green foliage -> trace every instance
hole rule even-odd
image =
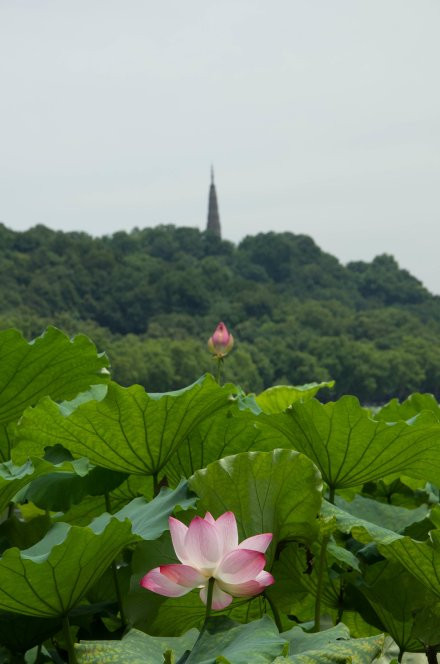
[[[385,629],[392,637],[402,651],[411,652],[424,652],[422,641],[413,637],[414,617],[417,611],[436,604],[436,598],[398,563],[383,561],[371,566],[365,573],[360,586],[361,591],[368,600],[378,616]]]
[[[190,486],[200,498],[200,508],[210,512],[216,517],[225,511],[232,511],[236,515],[240,539],[245,539],[257,531],[273,533],[272,550],[282,541],[297,538],[303,541],[313,540],[316,536],[316,527],[314,523],[321,503],[322,482],[316,467],[305,456],[289,450],[276,450],[272,452],[251,452],[224,458],[207,466],[204,470],[197,471],[190,480]]]
[[[285,658],[277,658],[274,663],[279,664],[285,662],[299,664],[329,664],[333,662],[359,664],[369,664],[380,651],[382,644],[382,637],[376,637],[361,639],[350,639],[349,630],[341,623],[335,627],[316,634],[306,634],[298,626],[282,635],[289,640],[290,656]]]
[[[131,525],[128,521],[122,523],[115,519],[107,519],[104,527],[100,528],[96,527],[80,528],[61,523],[55,525],[39,542],[29,549],[20,551],[16,548],[7,549],[0,560],[0,606],[2,610],[43,617],[55,617],[62,616],[76,606],[88,590],[123,548],[133,540]]]
[[[264,391],[255,398],[256,402],[263,412],[270,414],[278,413],[284,411],[296,401],[305,400],[314,397],[321,388],[325,387],[332,388],[334,385],[334,381],[327,381],[329,382],[313,383],[297,387],[291,386],[275,386]]]
[[[224,319],[236,337],[236,346],[225,368],[225,378],[257,393],[273,385],[336,381],[331,393],[336,396],[351,392],[367,403],[383,403],[394,397],[405,399],[413,390],[440,395],[440,303],[414,277],[400,268],[391,256],[378,256],[370,263],[351,263],[346,267],[317,247],[310,237],[288,233],[267,233],[245,238],[238,246],[190,228],[159,226],[95,239],[83,233],[60,233],[40,226],[25,232],[12,232],[0,224],[0,328],[17,326],[30,338],[52,323],[69,333],[86,332],[110,356],[114,379],[122,385],[142,384],[148,392],[165,391],[193,383],[202,372],[214,372],[205,344],[219,320]]]
[[[188,388],[167,394],[147,394],[141,386],[123,388],[113,383],[109,384],[105,397],[98,401],[89,398],[80,400],[79,404],[57,404],[46,397],[39,406],[26,412],[17,430],[18,445],[14,452],[14,459],[23,459],[27,454],[40,455],[46,446],[60,443],[76,457],[85,455],[93,462],[106,468],[131,474],[157,475],[170,458],[182,440],[205,418],[228,405],[230,395],[235,391],[233,386],[221,388],[208,375]]]
[[[339,400],[323,405],[314,398],[304,403],[294,404],[286,413],[260,416],[264,423],[283,433],[294,448],[304,453],[316,463],[331,490],[359,486],[372,480],[396,473],[405,473],[416,477],[432,479],[435,483],[440,484],[440,449],[438,445],[440,427],[436,419],[426,412],[426,417],[415,418],[409,422],[402,421],[390,424],[372,419],[368,411],[361,407],[356,397],[346,396]]]
[[[153,637],[133,629],[120,641],[90,641],[79,644],[76,648],[77,652],[78,664],[97,664],[105,662],[109,664],[157,664],[164,661],[163,657],[165,653],[175,661],[183,655],[185,651],[191,649],[197,637],[197,630],[192,630],[181,637]]]
[[[138,385],[122,387],[101,373],[105,360],[84,336],[73,342],[53,329],[29,345],[16,333],[3,333],[9,347],[3,355],[7,381],[0,372],[0,405],[4,410],[5,453],[13,455],[0,464],[0,501],[3,514],[0,531],[0,657],[12,662],[35,662],[37,647],[39,660],[73,664],[95,663],[248,664],[371,663],[383,652],[383,632],[396,641],[401,661],[404,652],[437,652],[440,648],[440,589],[438,571],[440,566],[440,425],[437,400],[427,394],[415,394],[402,403],[394,400],[379,410],[363,407],[351,395],[323,405],[316,399],[320,389],[330,387],[328,380],[296,386],[276,386],[247,394],[231,383],[221,387],[208,375],[175,392],[153,393]],[[180,597],[165,597],[140,586],[139,581],[151,569],[178,563],[169,532],[169,517],[173,514],[185,524],[209,510],[215,518],[230,509],[236,516],[240,540],[266,531],[274,535],[264,563],[276,581],[257,596],[236,598],[221,612],[212,611],[209,621],[197,588]],[[270,278],[294,280],[288,264],[298,247],[288,239],[277,270],[268,260],[254,273],[264,285]],[[154,236],[152,270],[156,260],[177,260],[190,237],[182,233],[171,246],[165,233]],[[233,248],[218,241],[207,260],[210,270],[216,254],[233,261]],[[118,256],[130,256],[130,236],[117,238]],[[332,289],[341,277],[340,265],[327,261]],[[106,271],[113,262],[108,250],[92,257]],[[40,231],[28,236],[21,250],[39,248]],[[243,251],[259,256],[263,246],[245,242]],[[320,251],[304,239],[300,244],[306,255]],[[244,349],[240,362],[244,368],[254,355]],[[282,251],[275,237],[269,237],[270,252]],[[302,280],[313,275],[305,262]],[[202,258],[208,248],[194,243]],[[316,320],[326,315],[310,308]],[[322,621],[329,629],[318,631]],[[328,489],[328,501],[321,496]]]
[[[28,344],[17,330],[6,330],[0,333],[0,454],[4,461],[9,459],[14,433],[13,426],[27,406],[34,405],[42,396],[49,395],[55,400],[72,398],[93,384],[105,382],[108,374],[105,370],[108,365],[107,359],[103,354],[97,355],[95,347],[87,337],[80,335],[71,340],[58,330],[50,326],[44,334]]]

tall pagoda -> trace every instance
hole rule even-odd
[[[207,225],[206,230],[211,233],[215,234],[216,236],[221,237],[221,230],[220,221],[217,198],[216,190],[214,180],[214,171],[212,166],[211,168],[211,182],[209,192],[209,201],[208,210]]]

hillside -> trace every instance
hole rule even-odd
[[[397,265],[390,255],[377,256],[371,263],[357,262],[342,266],[336,258],[320,250],[310,237],[288,233],[268,233],[246,238],[237,246],[192,228],[160,226],[95,239],[84,233],[62,233],[39,226],[25,232],[14,232],[0,224],[0,327],[15,325],[29,337],[40,333],[51,322],[70,333],[85,331],[110,355],[116,379],[122,383],[142,382],[149,391],[160,391],[190,383],[205,370],[212,370],[212,362],[206,349],[206,340],[219,320],[224,320],[237,339],[236,348],[226,364],[226,375],[253,392],[276,383],[299,383],[336,379],[335,395],[350,392],[371,403],[419,390],[440,394],[440,298],[429,293],[418,280]]]

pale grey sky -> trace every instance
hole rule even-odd
[[[163,223],[205,227],[210,163],[214,163],[224,237],[236,242],[246,235],[272,230],[311,234],[317,244],[346,262],[390,252],[434,292],[440,293],[439,245],[440,233],[440,1],[433,0],[0,0],[0,220],[12,229],[25,229],[38,223],[61,230],[85,230],[96,235]]]

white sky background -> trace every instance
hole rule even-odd
[[[243,236],[271,230],[310,234],[320,247],[347,262],[389,252],[433,291],[440,294],[440,1],[429,0],[0,0],[0,221],[17,231],[42,223],[57,230],[84,230],[95,235],[164,223],[205,228],[210,164],[214,162],[223,236],[237,243]]]

